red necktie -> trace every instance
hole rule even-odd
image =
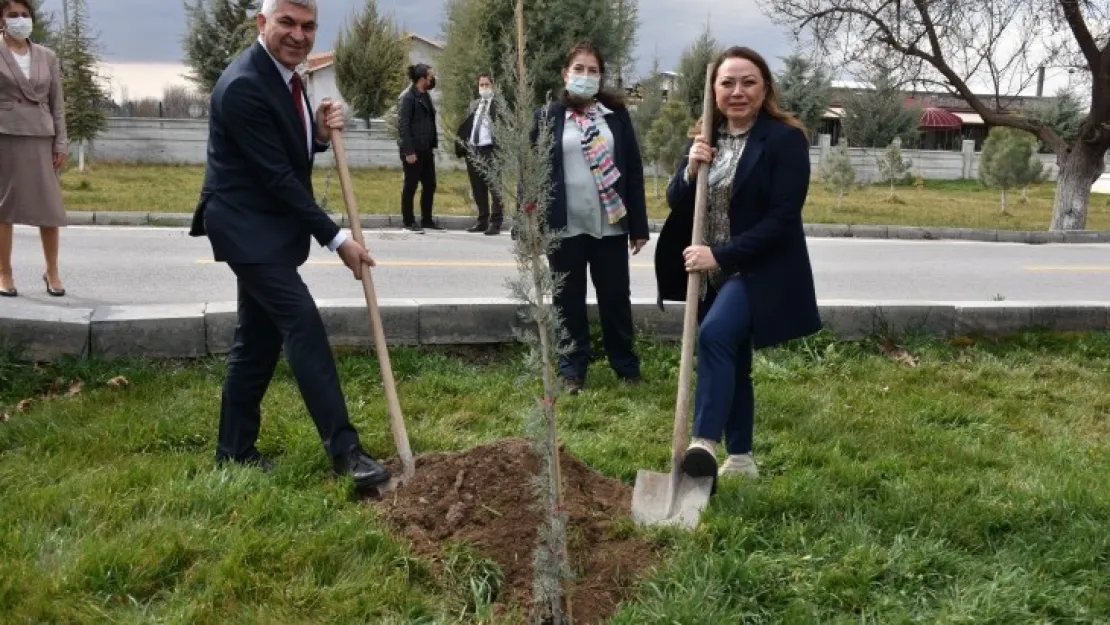
[[[292,95],[298,115],[298,127],[300,128],[302,136],[306,136],[305,134],[307,130],[305,126],[304,115],[304,102],[302,82],[299,75],[295,71],[291,79],[292,89]]]

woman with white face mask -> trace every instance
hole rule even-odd
[[[66,225],[66,215],[56,172],[64,165],[68,151],[63,94],[58,59],[53,51],[29,40],[35,23],[29,0],[0,0],[0,89],[0,296],[13,297],[17,295],[11,262],[14,223],[39,227],[46,263],[46,271],[42,276],[47,292],[55,297],[65,295],[58,270],[59,228]]]
[[[587,315],[587,265],[596,291],[604,344],[609,363],[621,381],[638,382],[641,376],[640,360],[634,349],[634,332],[630,294],[630,253],[638,254],[649,238],[641,152],[631,118],[622,96],[601,88],[606,65],[600,51],[589,42],[574,46],[566,58],[562,75],[565,87],[557,101],[541,109],[540,115],[546,115],[552,132],[552,195],[547,218],[552,231],[561,230],[562,241],[548,259],[552,271],[566,274],[562,287],[554,298],[570,339],[567,353],[560,358],[560,372],[570,393],[575,394],[584,388],[590,357],[590,339]]]

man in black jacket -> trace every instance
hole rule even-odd
[[[437,230],[445,229],[435,223],[433,217],[433,203],[437,184],[434,152],[438,145],[438,133],[436,125],[436,110],[429,91],[435,88],[436,82],[434,71],[425,63],[409,66],[408,74],[412,83],[402,96],[399,105],[399,145],[404,177],[402,196],[402,214],[405,229],[422,234],[425,228]],[[418,184],[421,188],[421,223],[417,225],[414,213],[414,198]]]
[[[479,97],[470,104],[466,118],[457,131],[456,157],[465,158],[472,191],[478,210],[478,222],[467,231],[472,232],[483,232],[487,235],[493,236],[499,234],[503,221],[503,207],[499,190],[496,184],[491,185],[487,181],[486,173],[482,170],[477,161],[492,163],[496,146],[493,130],[493,123],[499,111],[494,95],[494,85],[492,77],[487,74],[481,74],[478,81]],[[490,198],[491,194],[493,207],[492,215],[490,209]]]
[[[305,60],[313,45],[317,28],[317,0],[265,0],[257,17],[260,39],[232,62],[219,79],[211,97],[207,170],[190,235],[208,237],[217,262],[226,262],[238,278],[238,320],[222,395],[217,460],[254,464],[268,470],[272,464],[255,448],[260,426],[260,406],[283,347],[304,400],[337,474],[351,474],[358,488],[381,486],[391,477],[389,471],[364,452],[349,418],[325,328],[313,299],[297,270],[307,259],[312,238],[338,254],[357,279],[373,262],[365,249],[342,231],[315,202],[311,181],[314,154],[327,150],[333,130],[344,127],[343,107],[324,101],[313,116],[295,67]]]

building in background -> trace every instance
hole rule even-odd
[[[310,55],[304,72],[306,77],[306,89],[314,109],[325,97],[336,101],[343,101],[336,83],[336,76],[334,66],[334,50]],[[405,35],[409,41],[409,64],[425,63],[435,68],[438,57],[444,48],[444,43],[410,32]],[[439,91],[432,91],[433,101],[437,103],[441,96]]]

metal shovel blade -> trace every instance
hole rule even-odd
[[[632,501],[632,517],[638,525],[664,525],[681,526],[692,529],[699,525],[701,513],[710,499],[713,482],[713,477],[695,478],[679,473],[676,480],[674,474],[639,470],[634,487]]]

